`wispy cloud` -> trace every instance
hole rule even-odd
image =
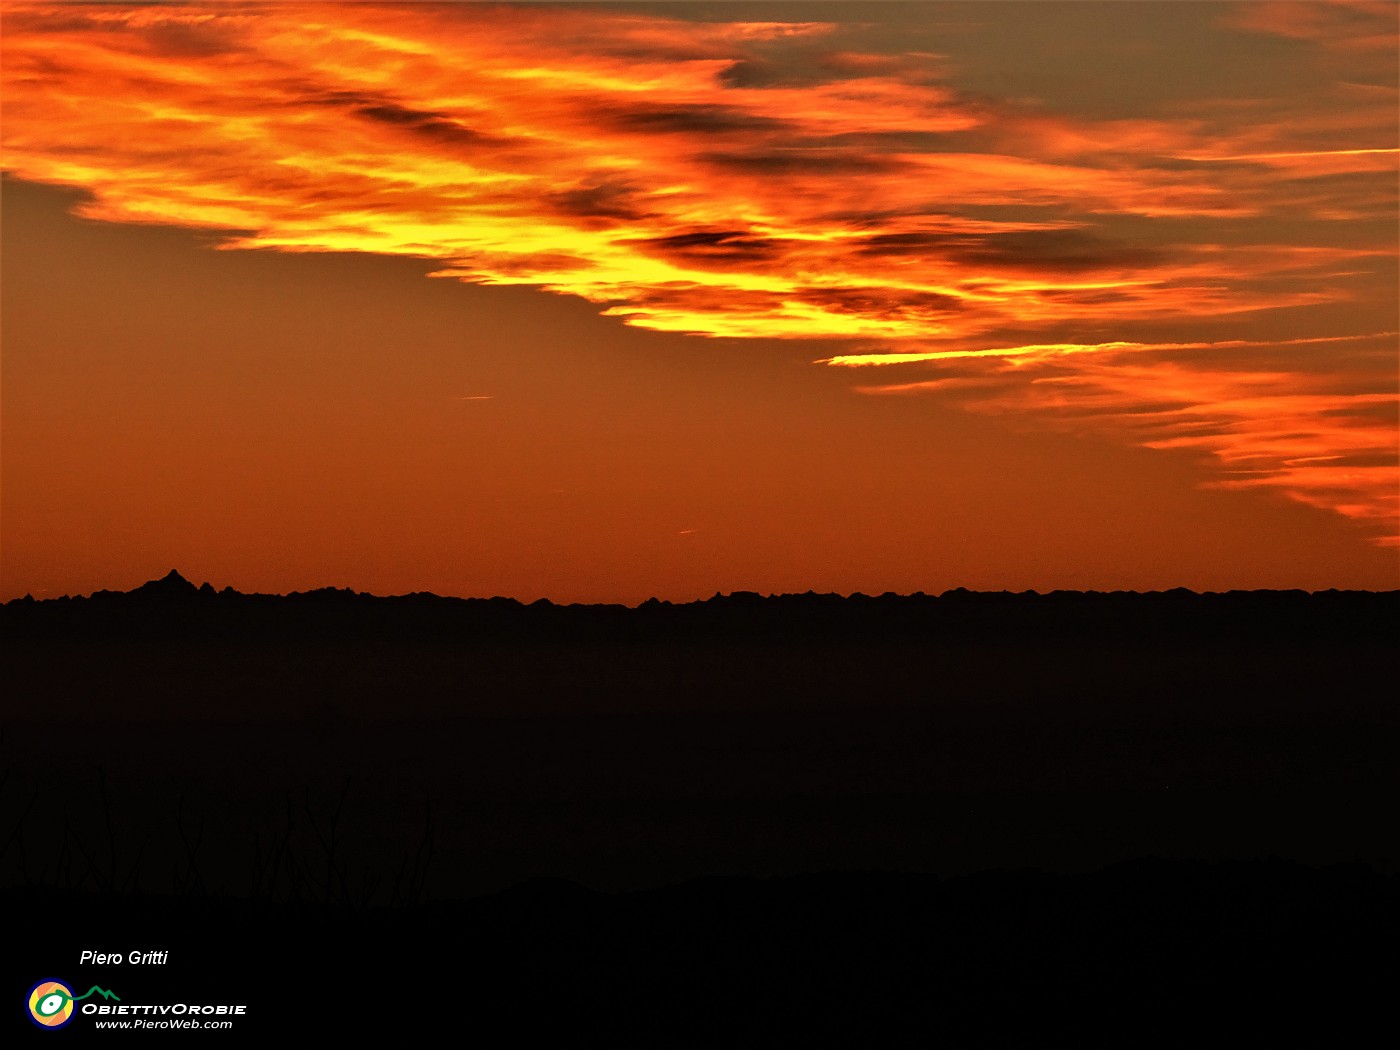
[[[1389,521],[1394,505],[1379,483],[1343,483],[1338,464],[1395,450],[1372,393],[1347,388],[1388,373],[1379,357],[1336,359],[1332,391],[1311,390],[1311,374],[1271,370],[1267,398],[1247,370],[1225,371],[1192,354],[1226,348],[1225,340],[1132,340],[1133,333],[1170,321],[1197,327],[1274,310],[1364,302],[1393,251],[1397,155],[1394,94],[1342,80],[1304,110],[1218,99],[1139,119],[1094,120],[960,90],[948,60],[930,51],[874,55],[850,47],[840,26],[824,23],[692,22],[594,7],[358,4],[243,6],[8,5],[4,13],[5,167],[20,177],[87,188],[86,217],[216,229],[226,249],[375,252],[434,259],[438,276],[485,284],[523,284],[584,298],[628,325],[709,337],[853,339],[876,350],[830,357],[830,364],[967,365],[972,370],[878,388],[952,391],[996,379],[995,397],[968,405],[1077,419],[1075,425],[1119,427],[1133,440],[1212,453],[1231,484],[1260,484],[1365,520]],[[1375,42],[1394,33],[1393,4],[1244,4],[1226,17],[1235,32],[1272,34],[1373,61],[1390,61]],[[1178,406],[1150,425],[1139,407],[1167,400]],[[1380,478],[1387,468],[1368,461],[1357,476]],[[1310,434],[1290,444],[1272,431]],[[1094,336],[1065,342],[1075,327]]]
[[[899,353],[839,355],[815,362],[845,367],[856,367],[976,358],[1007,357],[1031,359],[1089,353],[1112,355],[1135,352],[1186,350],[1224,350],[1245,347],[1297,346],[1379,339],[1394,339],[1398,332],[1383,332],[1362,336],[1337,336],[1282,340],[1225,340],[1213,342],[1180,342],[1150,343],[1115,341],[1092,344],[1060,343],[1031,345],[973,350],[957,350]]]
[[[1235,4],[1223,21],[1237,28],[1275,35],[1322,45],[1329,50],[1345,54],[1372,52],[1395,54],[1397,32],[1400,28],[1400,9],[1390,0],[1328,0],[1324,2],[1298,2],[1294,0],[1268,0]]]
[[[1340,513],[1374,527],[1383,543],[1395,545],[1394,523],[1400,514],[1397,460],[1400,406],[1394,383],[1395,332],[1358,336],[1284,340],[1231,340],[1212,343],[1149,343],[1055,344],[904,355],[905,360],[885,362],[876,354],[830,359],[828,363],[853,367],[916,363],[935,370],[936,377],[857,387],[874,396],[937,394],[973,411],[1021,416],[1058,429],[1104,431],[1149,448],[1191,450],[1211,457],[1219,471],[1213,486],[1237,488],[1269,488],[1305,503]],[[1317,361],[1317,352],[1341,348],[1340,361]]]

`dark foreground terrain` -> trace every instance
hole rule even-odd
[[[689,1047],[1074,1045],[1079,1046],[1228,1045],[1358,1045],[1371,1026],[1391,1019],[1400,916],[1397,880],[1356,865],[1315,869],[1278,861],[1210,865],[1149,859],[1070,877],[1030,871],[990,872],[950,880],[898,873],[823,873],[768,880],[716,878],[624,894],[602,894],[559,880],[530,880],[500,894],[391,910],[358,910],[203,898],[81,896],[57,891],[6,891],[7,951],[30,961],[6,995],[14,1006],[41,977],[71,979],[78,995],[96,982],[127,1004],[243,1004],[231,1030],[248,1034],[373,1038],[378,1045],[416,1044],[432,1035],[464,1045]],[[123,952],[156,947],[171,953],[165,966],[76,965],[81,946]],[[65,1038],[108,1038],[94,1023],[149,1015],[80,1015],[63,1032]],[[10,1028],[46,1041],[56,1036],[18,1020]]]
[[[1379,1000],[1394,971],[1372,953],[1396,935],[1397,716],[1393,702],[1400,595],[1346,592],[878,596],[728,596],[683,606],[573,607],[323,591],[278,598],[196,588],[174,575],[129,593],[3,606],[6,693],[0,745],[0,889],[13,1002],[44,977],[112,990],[133,1005],[237,993],[249,1009],[235,1028],[303,1033],[440,1025],[462,1037],[545,1031],[581,1044],[800,1045],[836,1030],[850,1043],[911,1023],[928,1038],[964,1046],[1059,1028],[1085,1041],[1137,1045],[1222,1005],[1242,1032],[1320,1023],[1341,1034]],[[171,951],[162,967],[78,964],[85,951]],[[61,1037],[102,1034],[81,1014]]]

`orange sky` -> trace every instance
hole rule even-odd
[[[4,11],[4,598],[130,586],[169,567],[246,590],[323,586],[583,600],[684,599],[724,590],[1397,586],[1397,7],[1391,3],[486,5],[225,3],[201,5],[7,5]]]

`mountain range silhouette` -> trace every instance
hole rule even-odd
[[[179,596],[189,597],[195,594],[239,593],[229,586],[217,591],[208,581],[196,586],[176,568],[172,568],[164,576],[152,579],[126,592],[101,590],[94,594],[129,594]],[[1340,591],[1331,588],[1320,592],[1310,592],[1300,589],[1268,589],[1248,591],[1234,590],[1226,592],[1195,592],[1183,586],[1162,591],[1138,592],[1134,591],[1056,590],[1046,595],[1079,594],[1150,594],[1160,596],[1186,597],[1203,593],[1227,594],[1383,593],[1400,594],[1400,591],[1377,592],[1371,591]],[[955,598],[994,594],[1003,597],[1041,597],[1041,593],[1034,590],[982,592],[956,587],[943,592],[940,597]],[[718,591],[710,600],[726,600],[738,602],[763,601],[765,596],[756,592],[740,590],[725,594]],[[327,586],[304,592],[291,592],[297,594],[353,596],[372,596],[352,589]],[[787,594],[782,597],[830,599],[842,597],[836,594],[808,591],[797,594]],[[905,596],[886,591],[880,598],[905,597],[917,599],[932,597],[920,591]],[[671,605],[675,603],[650,597],[642,602],[643,606]],[[439,597],[429,592],[414,592],[411,596]],[[854,594],[850,597],[871,598],[862,594]],[[543,604],[551,604],[548,599],[540,599]],[[24,600],[35,600],[27,595]]]
[[[1104,602],[1137,599],[1159,603],[1206,601],[1294,602],[1312,597],[1322,601],[1342,596],[1399,599],[1400,590],[1385,591],[1329,590],[1311,592],[1299,589],[1233,590],[1226,592],[1196,592],[1180,587],[1162,591],[1138,591],[1056,590],[1042,594],[1036,591],[972,591],[958,586],[935,596],[918,591],[906,595],[888,592],[878,595],[805,592],[764,595],[752,591],[716,592],[711,598],[679,603],[649,597],[635,608],[642,611],[702,605],[722,605],[734,608],[781,604],[786,609],[847,604],[863,606],[900,604],[965,603],[1008,605],[1050,602]],[[427,591],[387,597],[330,586],[282,595],[239,592],[230,586],[217,590],[207,581],[197,586],[173,567],[167,574],[126,591],[97,590],[89,597],[99,601],[123,598],[168,601],[183,601],[209,597],[334,601],[365,601],[474,604],[486,602],[499,606],[524,606],[519,600],[507,597],[475,598],[445,597]],[[612,603],[563,605],[564,608],[631,608]],[[83,596],[67,596],[45,599],[41,603],[84,601]],[[528,603],[533,609],[558,607],[547,598]],[[28,594],[5,605],[30,605],[38,601]]]

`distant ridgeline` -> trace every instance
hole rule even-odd
[[[366,631],[378,636],[402,632],[411,637],[494,634],[586,640],[593,637],[732,636],[753,640],[811,640],[821,637],[978,636],[986,642],[1012,637],[1079,636],[1085,641],[1144,639],[1164,633],[1220,641],[1247,636],[1281,642],[1286,635],[1361,643],[1393,642],[1400,634],[1400,591],[1240,591],[1198,593],[1183,589],[1143,593],[1127,591],[977,592],[959,588],[938,595],[790,594],[765,596],[745,590],[681,604],[650,599],[635,608],[617,604],[559,605],[543,599],[527,604],[508,598],[453,598],[422,592],[388,598],[332,587],[284,595],[248,594],[191,583],[175,571],[127,592],[99,591],[89,596],[36,600],[27,595],[0,606],[0,624],[6,632],[144,633],[148,631],[275,631],[280,637]]]
[[[343,627],[358,622],[377,627],[467,624],[472,627],[585,629],[589,626],[719,629],[730,624],[744,630],[884,630],[904,628],[1009,625],[1019,623],[1039,629],[1075,629],[1091,624],[1109,630],[1133,629],[1149,623],[1177,627],[1229,622],[1234,629],[1304,623],[1328,633],[1389,635],[1400,620],[1400,591],[1231,591],[1198,593],[1182,587],[1166,591],[969,591],[961,587],[940,594],[803,594],[763,595],[741,590],[694,602],[673,603],[651,598],[639,605],[557,605],[545,597],[528,604],[513,598],[445,598],[427,591],[389,597],[330,586],[286,595],[249,594],[192,583],[173,570],[130,591],[98,591],[87,598],[67,595],[38,601],[29,594],[0,606],[6,628],[105,623],[138,627],[141,622],[228,623],[281,620],[288,615],[310,627],[317,619]]]

